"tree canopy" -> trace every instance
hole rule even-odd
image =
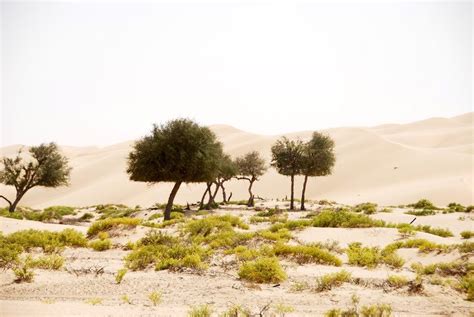
[[[27,191],[36,186],[49,187],[56,187],[68,185],[71,169],[68,165],[68,159],[59,152],[58,146],[54,143],[50,143],[32,147],[28,150],[32,159],[26,163],[21,155],[21,149],[15,158],[6,157],[0,158],[3,168],[0,172],[0,182],[6,185],[14,186],[16,191],[16,198],[12,201],[1,195],[0,197],[7,201],[11,212],[15,210],[18,203]]]
[[[252,192],[252,187],[254,182],[261,176],[266,172],[267,168],[265,165],[265,161],[260,155],[257,151],[252,151],[240,157],[236,158],[235,163],[237,167],[238,171],[237,179],[244,179],[249,181],[249,186],[248,190],[250,196],[248,202],[248,206],[254,206],[254,196]]]
[[[151,133],[135,143],[133,150],[129,153],[127,172],[131,180],[150,183],[167,182],[174,182],[175,184],[169,198],[164,214],[165,220],[169,219],[174,198],[181,184],[187,183],[211,182],[216,178],[220,160],[223,156],[222,145],[217,140],[215,135],[209,128],[201,126],[190,119],[176,119],[161,125],[154,125]]]

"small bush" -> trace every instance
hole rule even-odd
[[[392,309],[390,305],[386,304],[374,304],[376,305],[364,306],[360,309],[360,315],[363,317],[390,317],[392,312]]]
[[[423,216],[434,215],[437,213],[433,210],[429,209],[424,209],[422,210],[413,210],[405,212],[405,214],[407,214],[417,216]]]
[[[43,249],[44,252],[49,253],[58,252],[67,246],[76,247],[83,247],[87,245],[87,240],[83,235],[83,234],[73,229],[65,229],[60,232],[43,231],[31,229],[15,232],[5,237],[5,243],[12,245],[16,245],[22,248],[23,250],[28,251],[32,248],[38,247]]]
[[[232,231],[234,226],[243,229],[249,229],[248,225],[242,222],[241,218],[234,216],[229,215],[219,216],[214,216],[214,215],[202,219],[198,219],[190,221],[186,224],[185,232],[189,233],[192,237],[200,236],[205,237],[213,233],[225,231]]]
[[[470,205],[466,207],[465,210],[466,213],[469,213],[474,211],[474,205]]]
[[[406,227],[402,227],[398,228],[398,231],[402,238],[406,238],[414,236],[416,233],[416,232],[413,227],[409,226],[404,226]]]
[[[429,209],[434,210],[438,209],[437,207],[433,205],[433,203],[426,199],[422,199],[417,202],[406,206],[411,207],[417,209]]]
[[[273,232],[269,230],[263,230],[258,232],[258,236],[259,236],[267,240],[275,241],[279,242],[288,241],[292,236],[289,230],[285,228],[282,228],[275,232]]]
[[[34,273],[32,269],[31,268],[31,262],[27,259],[17,267],[13,268],[13,271],[15,275],[15,282],[18,283],[26,282],[30,283],[33,281],[34,277]]]
[[[355,206],[353,210],[355,212],[363,212],[363,213],[368,215],[373,214],[377,212],[377,204],[369,202],[365,202],[367,203],[362,203]]]
[[[313,218],[312,226],[317,227],[330,227],[353,228],[383,227],[385,226],[385,222],[381,220],[375,220],[365,215],[347,211],[348,210],[343,210],[335,211],[331,210],[327,210],[322,212],[317,216]]]
[[[8,244],[6,243],[6,239],[2,236],[0,236],[0,269],[7,269],[15,267],[19,262],[19,255],[22,253],[23,249],[22,247],[16,244]]]
[[[93,306],[102,304],[103,300],[104,299],[96,297],[94,298],[90,298],[85,301],[88,304],[93,305],[95,305]]]
[[[150,293],[148,297],[151,302],[154,305],[152,306],[157,306],[161,301],[162,300],[162,296],[161,292],[155,291],[154,291]]]
[[[474,301],[474,274],[470,274],[466,276],[461,280],[461,289],[467,294],[467,298],[466,299],[470,301]]]
[[[130,229],[135,227],[140,224],[140,219],[130,218],[109,218],[111,219],[100,220],[93,223],[89,228],[87,233],[89,237],[94,236],[100,232],[106,232],[111,230],[115,228],[123,228]]]
[[[341,270],[341,271],[333,273],[326,274],[321,277],[317,279],[317,282],[316,291],[320,292],[330,290],[334,287],[340,286],[344,283],[349,282],[351,278],[351,274],[345,270]]]
[[[473,237],[474,235],[474,231],[464,231],[460,233],[461,237],[464,239],[469,239]]]
[[[87,222],[89,220],[94,218],[94,215],[88,212],[84,213],[81,217],[80,216],[78,220],[83,222]]]
[[[89,243],[89,245],[93,250],[98,251],[103,251],[107,250],[111,248],[111,240],[109,239],[102,240],[98,239],[100,240],[94,240]]]
[[[375,247],[362,247],[361,243],[351,243],[346,251],[349,259],[349,264],[365,267],[373,268],[377,266],[378,264],[382,262],[382,257],[379,248]]]
[[[118,270],[115,276],[116,283],[119,284],[121,283],[124,277],[127,272],[127,269],[123,268]]]
[[[408,284],[408,280],[406,277],[397,275],[390,275],[387,280],[387,283],[392,287],[396,288],[400,288],[407,285]]]
[[[465,212],[466,208],[463,206],[461,204],[452,202],[448,204],[448,210],[451,212]]]
[[[200,305],[202,306],[191,307],[187,315],[189,317],[210,317],[212,314],[212,310],[210,306],[208,305]]]
[[[219,317],[251,317],[252,315],[249,309],[246,308],[241,306],[242,305],[233,305],[230,307],[224,312],[219,315]]]
[[[240,278],[246,280],[257,283],[275,283],[280,282],[286,279],[286,274],[281,267],[277,259],[270,257],[263,257],[256,260],[243,263],[240,268],[238,274]]]
[[[285,303],[278,303],[274,305],[274,310],[279,316],[283,317],[288,313],[294,312],[295,310],[293,306],[284,304]]]
[[[339,266],[343,263],[338,257],[323,249],[316,245],[289,245],[278,243],[274,246],[274,251],[275,255],[291,258],[291,259],[300,264],[307,263],[312,263],[327,264],[332,265]]]
[[[469,253],[474,252],[474,242],[468,242],[466,241],[459,245],[458,246],[459,252],[464,253]]]
[[[62,256],[55,254],[50,254],[52,255],[48,255],[42,256],[36,259],[32,260],[31,265],[32,267],[44,269],[49,270],[59,270],[63,267],[64,263],[64,259]]]

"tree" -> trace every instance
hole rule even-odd
[[[237,175],[238,171],[238,167],[234,161],[233,161],[229,155],[225,155],[220,162],[218,171],[218,175],[215,181],[215,185],[222,190],[223,202],[227,202],[227,197],[224,185],[224,183],[230,180]],[[215,199],[215,194],[214,197]]]
[[[294,176],[300,174],[302,161],[303,143],[301,140],[290,140],[286,137],[282,137],[281,139],[277,140],[275,144],[271,147],[272,157],[272,161],[271,165],[282,175],[290,176],[291,182],[291,187],[290,210],[294,210]]]
[[[19,202],[29,190],[37,186],[54,188],[59,186],[68,185],[71,169],[68,165],[68,159],[60,154],[58,147],[55,143],[49,143],[31,147],[29,151],[31,158],[30,162],[25,162],[21,156],[21,149],[15,158],[2,157],[1,162],[4,168],[0,172],[0,183],[15,187],[16,193],[15,199],[12,201],[0,194],[0,198],[4,199],[9,205],[9,211],[14,212]]]
[[[146,182],[152,184],[160,182],[174,182],[164,213],[164,219],[169,221],[174,199],[182,183],[191,183],[208,182],[215,179],[219,160],[222,156],[222,144],[218,142],[214,133],[209,129],[187,119],[176,119],[159,126],[154,124],[151,133],[135,143],[133,150],[129,153],[127,172],[132,181]]]
[[[249,185],[248,189],[249,195],[249,199],[247,205],[250,207],[254,206],[254,196],[252,192],[252,187],[255,181],[257,181],[259,177],[263,175],[267,169],[265,165],[265,160],[259,156],[261,155],[257,151],[253,151],[248,153],[243,156],[237,158],[235,161],[238,171],[237,179],[249,181]]]
[[[318,132],[314,132],[310,141],[307,142],[304,146],[303,156],[301,170],[301,174],[304,175],[304,181],[301,199],[301,210],[305,210],[305,194],[307,182],[309,176],[323,176],[330,175],[336,159],[335,160],[334,148],[335,144],[333,140],[328,136]]]

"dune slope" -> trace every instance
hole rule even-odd
[[[337,162],[332,176],[310,179],[307,194],[308,199],[329,199],[344,203],[372,201],[382,204],[400,204],[412,202],[421,198],[427,198],[441,205],[454,201],[464,204],[473,204],[474,129],[473,112],[452,118],[434,118],[407,124],[396,124],[365,128],[337,128],[325,130],[336,142]],[[59,204],[83,206],[101,203],[121,203],[146,206],[165,201],[171,188],[170,184],[148,185],[129,181],[125,172],[127,156],[134,141],[129,141],[102,148],[94,147],[62,147],[63,152],[69,157],[73,168],[71,186],[57,189],[35,188],[25,196],[21,204],[39,208]],[[265,136],[252,134],[224,125],[210,126],[223,143],[226,151],[234,157],[251,150],[259,150],[269,162],[271,146],[279,136]],[[281,198],[289,194],[289,180],[270,169],[255,186],[255,194],[267,198]],[[183,186],[178,194],[177,201],[182,203],[198,201],[204,189],[204,184]],[[245,199],[247,184],[241,181],[232,181],[228,186],[228,191],[233,193],[233,199]],[[20,145],[1,148],[0,155],[15,155]],[[290,137],[310,138],[311,131],[286,134]],[[13,195],[12,189],[1,185],[0,192],[9,196]],[[302,180],[297,178],[296,190],[299,195]]]

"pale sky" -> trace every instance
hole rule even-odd
[[[449,117],[472,111],[472,2],[338,4],[285,2],[252,4],[248,2],[187,4],[145,3],[31,3],[1,3],[1,134],[1,145],[30,144],[53,141],[63,145],[106,145],[141,137],[149,131],[153,123],[161,123],[176,117],[192,118],[203,124],[228,124],[250,132],[270,134],[344,126],[369,126],[386,123],[403,123],[436,116]]]

